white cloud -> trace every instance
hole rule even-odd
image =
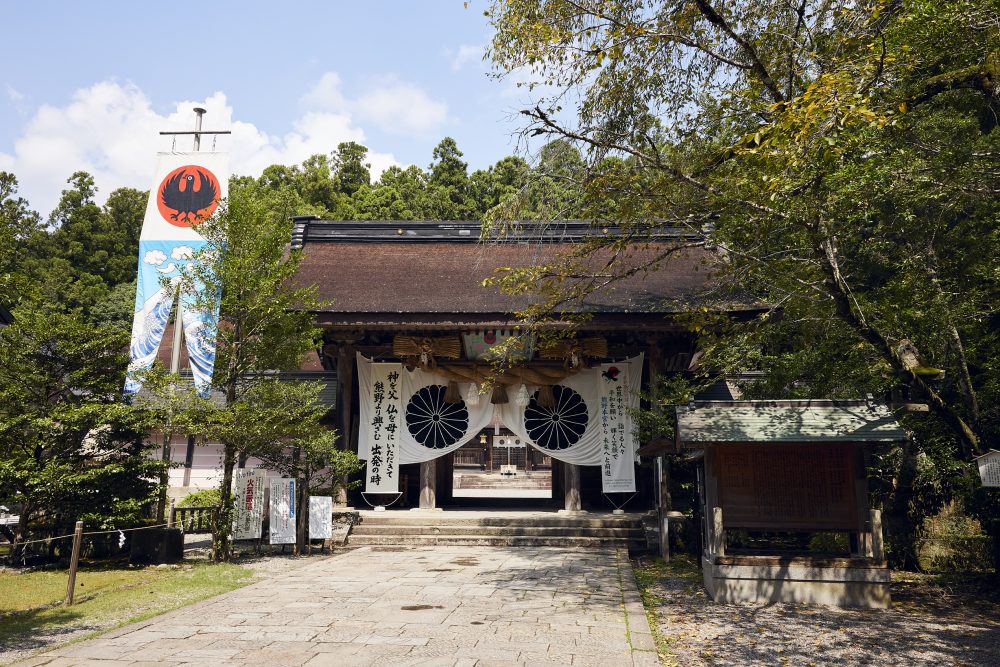
[[[44,215],[54,208],[72,172],[82,170],[92,173],[102,199],[115,188],[125,186],[149,189],[156,151],[190,148],[191,137],[179,136],[174,140],[158,136],[160,130],[186,130],[192,128],[194,106],[206,107],[205,129],[231,129],[232,135],[218,137],[218,149],[231,151],[232,173],[257,176],[270,164],[295,164],[316,153],[330,153],[343,141],[365,142],[366,135],[361,125],[371,122],[381,125],[389,120],[392,110],[375,108],[382,104],[378,89],[357,100],[338,100],[340,80],[336,73],[328,72],[302,100],[302,112],[288,132],[274,136],[250,122],[233,118],[233,110],[223,92],[217,92],[205,99],[176,102],[168,115],[156,113],[148,96],[135,85],[108,80],[77,91],[66,106],[42,105],[31,115],[11,154],[0,152],[0,169],[14,172],[20,183],[20,193],[33,207]],[[432,101],[415,87],[398,84],[412,91],[401,103],[412,106],[410,117],[397,126],[415,131],[432,125],[446,116],[446,106]],[[391,153],[369,152],[373,179],[397,162]],[[201,149],[211,149],[213,138],[205,137]]]
[[[189,260],[193,257],[194,251],[190,246],[175,246],[171,252],[171,257],[175,260]]]
[[[411,136],[425,137],[433,134],[449,120],[448,107],[445,102],[433,99],[420,87],[391,77],[380,79],[356,98],[349,98],[342,92],[340,77],[334,72],[326,72],[314,87],[301,98],[300,103],[304,108],[357,117],[363,122],[370,122],[386,133]]]
[[[157,266],[163,263],[166,259],[166,254],[159,250],[151,250],[146,253],[143,258],[144,263]]]
[[[469,62],[475,60],[481,61],[485,50],[484,46],[480,44],[474,45],[466,45],[462,44],[457,50],[451,60],[451,68],[453,72],[459,71]]]
[[[26,95],[15,89],[12,86],[8,85],[6,87],[6,93],[8,98],[12,103],[17,104],[24,102],[26,99]]]

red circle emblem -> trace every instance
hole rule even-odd
[[[180,227],[190,227],[204,221],[212,215],[217,208],[221,194],[218,179],[209,169],[198,165],[185,165],[170,172],[159,185],[157,196],[157,204],[160,214],[168,223]]]

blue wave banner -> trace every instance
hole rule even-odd
[[[227,193],[228,177],[228,155],[223,153],[167,153],[158,155],[158,165],[140,237],[137,288],[130,351],[130,362],[124,389],[127,398],[141,390],[141,375],[156,359],[182,279],[196,254],[206,243],[197,230],[197,225],[210,217]],[[198,299],[206,286],[196,281],[193,290],[181,290],[178,320],[182,323],[189,363],[197,391],[202,396],[209,395],[214,367],[218,312],[199,308]]]

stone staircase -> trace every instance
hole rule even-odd
[[[383,513],[363,512],[359,523],[352,527],[347,543],[351,546],[434,546],[438,545],[518,547],[574,547],[619,546],[637,550],[645,549],[647,545],[640,514],[614,516],[606,514],[561,515],[554,512],[501,513],[448,511],[436,512],[426,511],[418,512],[391,511]]]

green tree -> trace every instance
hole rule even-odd
[[[274,422],[274,410],[291,410],[293,406],[271,404],[257,399],[276,371],[299,369],[303,356],[316,348],[319,333],[311,318],[318,305],[315,286],[298,287],[294,282],[301,251],[288,251],[293,200],[281,191],[275,192],[254,184],[233,189],[215,216],[198,227],[207,244],[196,256],[184,289],[191,289],[198,279],[207,286],[198,299],[200,307],[220,306],[214,386],[226,399],[222,408],[207,409],[203,430],[220,441],[224,449],[219,520],[215,533],[215,556],[227,560],[231,554],[232,492],[233,471],[240,453],[255,455],[264,444],[280,437],[281,430],[268,430],[266,436],[257,435]]]
[[[743,1],[590,2],[506,0],[491,6],[496,29],[491,52],[500,74],[528,68],[559,93],[525,111],[529,132],[571,141],[587,151],[584,215],[606,216],[623,226],[627,238],[638,243],[665,221],[684,228],[720,253],[721,284],[740,286],[748,297],[781,310],[743,328],[715,322],[726,343],[710,344],[720,368],[755,365],[769,373],[763,386],[772,395],[856,395],[866,389],[897,389],[930,406],[930,415],[905,419],[914,436],[896,470],[918,455],[933,456],[947,488],[977,485],[969,457],[996,445],[1000,432],[995,301],[1000,290],[998,218],[1000,118],[1000,5],[995,0]],[[607,280],[573,283],[558,266],[531,276],[558,301],[568,287],[584,291]],[[597,239],[586,250],[606,246],[615,257],[608,271],[620,277],[637,269],[627,241]],[[566,122],[559,102],[579,98],[574,121]],[[661,257],[645,269],[654,270],[670,257]],[[526,286],[513,275],[507,287]]]
[[[309,497],[312,492],[335,495],[337,490],[344,487],[342,480],[361,469],[361,464],[353,453],[336,449],[337,434],[325,421],[329,407],[320,401],[321,382],[287,382],[272,376],[253,383],[237,395],[235,401],[212,411],[207,421],[206,435],[212,440],[240,443],[241,453],[260,459],[266,468],[298,480],[296,504],[299,508],[297,530],[296,552],[303,553],[307,529]]]
[[[433,161],[430,166],[427,211],[429,219],[448,220],[456,220],[468,218],[471,207],[471,189],[467,169],[467,163],[462,160],[463,153],[459,150],[455,141],[450,137],[445,137],[433,150]]]
[[[90,324],[76,314],[64,312],[49,302],[24,301],[13,309],[14,323],[0,330],[0,472],[0,503],[18,506],[21,520],[15,530],[16,543],[28,539],[32,526],[40,523],[66,530],[78,518],[93,526],[119,526],[138,520],[144,507],[156,495],[158,476],[163,464],[149,457],[142,438],[152,424],[148,414],[121,403],[121,382],[127,362],[127,335],[119,330]]]
[[[333,163],[336,174],[338,190],[350,197],[363,187],[371,185],[370,164],[366,161],[368,148],[353,141],[340,143],[333,155]]]

